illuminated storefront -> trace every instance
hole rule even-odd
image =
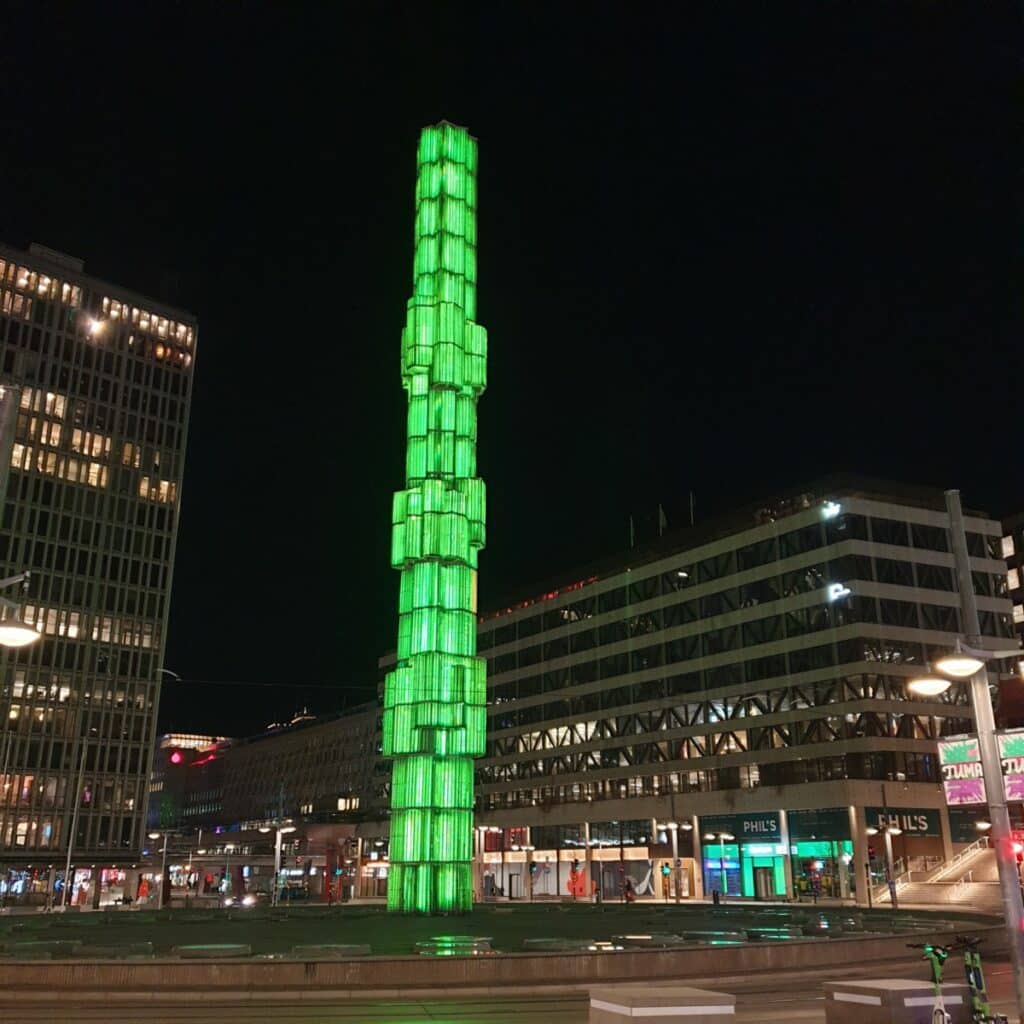
[[[700,818],[702,858],[705,891],[709,894],[717,890],[721,895],[765,899],[785,898],[786,893],[787,849],[782,840],[782,829],[779,811],[727,815],[708,815]]]
[[[855,890],[855,875],[853,867],[854,850],[851,835],[849,807],[788,811],[787,818],[794,891],[797,898],[848,898]]]

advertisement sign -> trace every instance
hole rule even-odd
[[[946,801],[948,806],[958,806],[985,803],[984,782],[978,742],[975,736],[963,736],[957,738],[938,741],[939,757]]]
[[[1024,729],[997,733],[999,753],[1001,759],[1005,796],[1008,802],[1024,802]]]
[[[933,838],[941,836],[941,823],[939,810],[934,809],[918,808],[897,808],[865,807],[866,824],[880,830],[887,827],[899,827],[904,835],[912,837],[928,837]]]

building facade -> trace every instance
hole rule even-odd
[[[83,262],[35,245],[24,251],[0,245],[0,367],[5,399],[19,406],[0,450],[0,463],[7,469],[0,540],[0,575],[31,571],[24,613],[42,634],[42,641],[0,657],[0,874],[10,889],[36,888],[53,867],[61,870],[70,845],[78,870],[76,899],[94,898],[100,888],[90,866],[107,865],[112,873],[141,852],[176,542],[197,335],[194,316],[84,274]]]
[[[969,731],[971,711],[960,688],[928,701],[909,695],[906,684],[936,656],[952,648],[960,628],[958,587],[942,493],[835,479],[670,537],[479,621],[479,649],[488,660],[488,749],[478,768],[478,858],[482,891],[548,893],[619,892],[627,874],[641,894],[712,891],[754,898],[809,893],[863,898],[866,878],[884,879],[882,856],[868,830],[896,817],[905,826],[894,847],[897,860],[910,864],[947,856],[970,830],[944,807],[935,755],[938,736]],[[1004,648],[1013,630],[1000,523],[971,512],[967,529],[985,644]]]
[[[347,899],[359,886],[359,864],[363,858],[369,866],[365,890],[376,892],[383,841],[362,843],[356,835],[359,821],[384,815],[383,788],[379,783],[380,711],[376,702],[316,718],[303,711],[289,723],[272,725],[265,733],[243,739],[171,734],[159,738],[150,791],[148,828],[152,836],[139,869],[133,874],[136,893],[156,894],[161,863],[168,865],[168,898],[218,903],[223,896],[267,895],[273,888],[276,828],[288,827],[282,838],[282,886],[292,899]],[[163,858],[163,835],[168,835],[168,858]]]
[[[1006,559],[1008,587],[1012,603],[1012,614],[1016,635],[1024,642],[1024,512],[1003,520],[1003,535],[1001,543],[1001,554]]]

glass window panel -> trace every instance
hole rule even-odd
[[[852,514],[842,514],[836,518],[825,523],[826,543],[830,544],[853,539],[868,540],[868,532],[867,519],[863,516]]]
[[[875,565],[876,577],[879,582],[905,586],[914,586],[912,564],[906,561],[881,558],[875,558]]]
[[[808,526],[782,535],[779,539],[780,558],[786,558],[816,549],[823,545],[823,529],[821,523],[815,523]]]
[[[929,589],[951,592],[955,590],[953,571],[949,567],[930,565],[923,563],[916,563],[916,569],[918,588]]]
[[[922,524],[913,524],[911,532],[914,546],[922,549],[940,552],[949,552],[949,547],[947,531],[941,527]]]
[[[881,624],[910,628],[916,628],[918,624],[917,607],[914,603],[884,599],[879,601],[879,610]]]
[[[768,577],[743,585],[739,588],[740,602],[740,608],[748,608],[779,599],[780,595],[779,581],[777,577]]]
[[[776,538],[772,537],[741,548],[737,553],[737,563],[739,571],[752,569],[776,560],[777,556]]]
[[[783,597],[791,597],[798,594],[812,592],[823,589],[829,581],[827,577],[827,566],[823,564],[816,564],[785,573],[781,579]]]
[[[689,564],[683,564],[662,574],[661,579],[661,593],[668,593],[684,589],[696,583],[696,571],[694,566]]]
[[[876,543],[903,546],[908,546],[909,540],[906,522],[871,517],[871,532],[872,540]]]
[[[735,552],[728,551],[705,559],[698,563],[698,582],[706,582],[726,576],[735,571]]]

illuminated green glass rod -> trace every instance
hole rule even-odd
[[[485,486],[476,475],[477,400],[486,386],[486,330],[474,322],[476,302],[476,142],[466,130],[444,122],[422,130],[418,150],[413,291],[402,336],[402,380],[408,399],[406,487],[394,495],[391,563],[401,574],[396,668],[386,678],[383,721],[383,753],[393,759],[388,906],[390,910],[453,914],[472,908],[473,758],[485,752],[485,660],[476,657],[477,556],[485,541]]]

